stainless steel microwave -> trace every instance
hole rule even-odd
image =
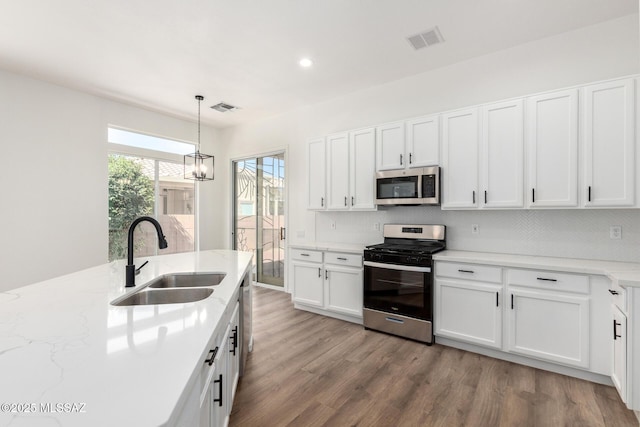
[[[440,169],[437,165],[429,167],[401,170],[384,171],[376,173],[376,205],[440,205]]]

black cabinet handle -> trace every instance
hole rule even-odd
[[[351,206],[354,206],[354,196],[351,196]]]
[[[496,292],[496,307],[499,307],[499,292]]]
[[[300,255],[303,256],[308,257],[311,255],[306,253],[301,253]]]
[[[220,379],[214,380],[214,383],[217,383],[219,386],[219,398],[214,398],[213,401],[214,403],[218,402],[220,407],[224,406],[223,405],[223,377],[221,373],[218,378]]]
[[[321,277],[321,268],[318,268],[318,277]]]
[[[588,201],[591,202],[591,186],[588,186]]]
[[[537,277],[537,280],[543,281],[556,282],[558,281],[556,279],[552,279],[546,278]]]
[[[403,165],[403,156],[404,155],[400,154],[400,165]]]
[[[204,361],[210,366],[213,365],[215,357],[217,353],[218,349],[218,347],[216,347],[216,348],[209,351],[209,353],[210,357]]]
[[[338,260],[347,261],[347,258],[343,257],[337,257]]]
[[[514,307],[514,296],[515,295],[511,294],[511,308],[513,311]]]
[[[325,279],[329,280],[328,279],[328,270],[325,269]]]
[[[347,206],[347,196],[345,196],[344,199],[344,206]]]
[[[280,227],[280,238],[281,240],[285,240],[286,238],[286,229],[284,227]]]
[[[321,207],[324,207],[324,197],[321,197]]]
[[[238,337],[238,328],[237,326],[233,329],[233,333],[230,337],[232,342],[231,343],[232,347],[230,350],[230,354],[231,352],[234,357],[236,354],[237,345]]]
[[[622,337],[621,335],[617,335],[617,326],[619,326],[622,324],[617,322],[616,321],[614,318],[613,323],[613,336],[614,340],[615,340]]]
[[[619,292],[610,289],[608,290],[611,295],[619,295]]]
[[[485,189],[484,194],[484,203],[487,204],[487,192]]]
[[[458,269],[459,272],[464,273],[471,273],[471,274],[475,273],[474,271],[470,270],[468,270]]]
[[[409,164],[412,164],[412,153],[409,153]]]
[[[535,189],[532,189],[532,203],[535,203]]]
[[[476,202],[475,193],[475,189],[472,193],[472,203],[475,204]]]

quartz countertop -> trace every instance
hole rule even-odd
[[[0,377],[3,385],[0,389],[0,425],[33,426],[109,426],[124,425],[147,426],[174,425],[186,398],[186,394],[196,381],[195,371],[210,339],[251,264],[252,253],[227,250],[214,250],[152,257],[136,278],[137,288],[124,288],[124,261],[117,261],[28,286],[0,293]],[[225,272],[226,277],[208,298],[194,303],[118,307],[111,305],[111,301],[138,288],[158,276],[173,272]],[[136,259],[136,265],[142,265],[143,259]]]
[[[445,250],[432,256],[435,261],[462,262],[510,267],[539,269],[597,275],[603,275],[608,277],[612,280],[617,280],[620,285],[625,287],[632,286],[640,287],[640,263],[635,263],[567,258],[548,257],[494,253],[451,250]]]
[[[300,242],[298,243],[293,243],[288,246],[291,248],[306,249],[313,250],[330,251],[348,253],[354,253],[362,255],[364,250],[368,245],[364,244],[335,243],[333,242]]]

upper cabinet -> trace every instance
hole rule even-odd
[[[405,148],[405,127],[404,122],[396,122],[383,125],[376,128],[376,138],[377,162],[376,169],[379,171],[385,170],[402,169],[406,167]]]
[[[375,210],[375,132],[373,128],[330,135],[323,139],[312,140],[308,144],[308,155],[307,162],[309,173],[308,177],[309,209],[318,210]]]
[[[482,130],[480,163],[481,177],[481,189],[480,200],[482,208],[523,208],[523,185],[524,171],[523,166],[524,134],[523,123],[524,119],[523,108],[523,100],[517,100],[487,105],[482,108]]]
[[[439,131],[439,115],[434,115],[414,119],[403,122],[390,123],[377,127],[377,171],[401,169],[439,165],[440,136]]]
[[[529,97],[527,103],[528,129],[529,177],[527,201],[528,207],[577,207],[578,200],[578,89],[570,89],[537,96]]]
[[[478,168],[479,134],[478,109],[474,108],[447,113],[442,115],[442,146],[443,150],[442,163],[442,190],[442,208],[473,208],[478,206]]]
[[[582,129],[584,169],[583,204],[588,207],[622,207],[634,205],[634,194],[635,134],[634,130],[635,116],[635,87],[633,78],[587,86],[583,88],[583,112]]]
[[[308,180],[308,209],[319,210],[326,209],[326,151],[324,138],[320,138],[309,141],[308,146],[307,160]]]

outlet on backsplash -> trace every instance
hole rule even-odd
[[[610,239],[621,239],[621,232],[622,234],[621,226],[610,226]]]

